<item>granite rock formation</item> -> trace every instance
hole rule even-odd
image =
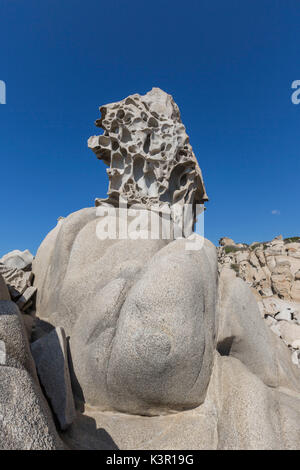
[[[134,94],[119,102],[106,105],[100,107],[101,118],[96,121],[96,125],[104,130],[103,135],[90,137],[88,144],[98,158],[108,165],[107,171],[109,179],[108,198],[105,202],[118,206],[121,198],[127,202],[128,206],[139,204],[148,209],[160,211],[172,210],[172,216],[175,221],[177,214],[171,209],[176,205],[190,204],[194,208],[193,222],[196,216],[196,204],[202,204],[208,199],[206,193],[201,171],[191,146],[184,126],[181,121],[179,109],[172,97],[158,88],[154,88],[145,95]],[[96,199],[96,206],[103,203],[103,199]]]
[[[217,251],[207,239],[200,251],[187,251],[184,239],[98,239],[97,232],[98,217],[96,208],[86,208],[62,219],[40,246],[33,267],[37,292],[37,314],[47,325],[63,327],[70,338],[70,351],[72,359],[72,383],[79,415],[63,436],[71,448],[110,448],[114,445],[124,449],[259,449],[300,448],[300,372],[290,359],[290,352],[286,345],[269,330],[262,317],[255,297],[244,281],[237,279],[233,270],[225,268],[218,274]],[[134,95],[120,102],[100,108],[103,115],[98,123],[104,128],[104,135],[89,139],[89,146],[107,163],[110,182],[107,201],[96,200],[98,207],[117,206],[121,196],[131,205],[138,205],[141,209],[152,210],[153,205],[171,208],[177,201],[194,203],[206,200],[203,181],[179,117],[178,109],[171,97],[155,89],[143,97]],[[87,430],[84,419],[91,420],[111,437],[110,442]],[[164,130],[168,128],[166,146],[162,147]],[[118,210],[114,217],[120,217]]]
[[[180,119],[178,108],[170,96],[156,88],[144,96],[134,95],[122,101],[101,108],[104,135],[89,139],[89,146],[108,164],[110,184],[107,201],[97,200],[96,207],[82,209],[60,220],[42,243],[33,262],[34,284],[36,295],[35,313],[21,315],[16,304],[8,299],[9,292],[0,276],[0,310],[13,309],[13,316],[5,319],[0,331],[0,372],[26,373],[32,389],[22,387],[30,398],[24,411],[37,417],[33,431],[30,418],[22,428],[22,405],[26,397],[21,389],[15,404],[11,391],[23,384],[18,378],[13,386],[1,379],[0,424],[4,429],[1,418],[4,408],[8,416],[8,430],[18,437],[12,440],[10,432],[1,433],[0,444],[7,448],[63,448],[83,449],[300,449],[300,372],[287,345],[268,328],[259,307],[258,296],[234,271],[232,259],[224,261],[233,240],[223,239],[218,266],[217,250],[212,243],[194,234],[180,239],[120,237],[120,222],[113,238],[99,238],[99,208],[117,207],[122,197],[132,207],[137,207],[137,214],[128,215],[134,220],[142,211],[151,212],[154,206],[160,212],[169,211],[173,217],[175,205],[204,203],[206,196],[202,176]],[[292,279],[282,277],[285,265],[271,259],[274,270],[274,292],[294,299],[300,276],[297,269]],[[30,337],[39,375],[49,406],[38,387],[37,375],[23,324],[16,330],[16,322],[33,315],[34,323]],[[116,212],[104,215],[104,222],[119,222],[124,215],[118,207]],[[249,267],[261,265],[264,256],[251,250]],[[194,238],[201,239],[200,249],[189,250],[186,243]],[[65,428],[60,437],[54,427],[49,405],[54,415],[57,429]],[[282,323],[286,321],[287,311],[281,311]],[[241,244],[234,252],[245,254]],[[279,247],[270,246],[272,257]],[[194,224],[196,215],[193,211],[190,227]],[[145,226],[145,233],[151,233],[151,227]],[[73,393],[76,406],[76,416],[73,407]],[[286,325],[286,335],[292,334]],[[264,290],[269,287],[261,281]]]
[[[238,277],[244,280],[251,289],[257,300],[261,314],[270,328],[290,349],[293,363],[300,367],[300,237],[294,237],[283,240],[282,235],[268,242],[255,242],[250,245],[240,243],[236,244],[232,239],[222,238],[218,250],[219,265],[221,269],[225,267],[233,269]]]
[[[90,208],[68,216],[45,240],[37,255],[34,268],[38,282],[38,315],[53,325],[62,324],[70,337],[70,346],[74,369],[73,388],[78,405],[82,399],[85,411],[69,428],[66,437],[71,448],[104,448],[103,440],[89,435],[82,420],[83,416],[95,421],[98,429],[105,429],[117,446],[124,449],[193,449],[265,449],[298,448],[300,435],[300,373],[290,360],[290,353],[286,345],[269,330],[262,318],[255,298],[245,283],[236,277],[233,269],[223,269],[217,286],[218,271],[215,247],[207,240],[201,252],[187,252],[183,240],[175,240],[169,243],[158,241],[98,241],[95,234],[96,218]],[[61,282],[54,274],[62,272]],[[54,284],[58,296],[53,295]]]

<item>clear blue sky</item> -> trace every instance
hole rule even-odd
[[[86,146],[87,137],[98,132],[93,123],[99,116],[98,107],[137,92],[143,94],[156,85],[172,94],[179,107],[196,155],[203,172],[210,201],[207,205],[205,224],[206,237],[216,243],[221,236],[229,236],[238,241],[268,240],[279,234],[286,236],[300,235],[299,201],[300,191],[300,106],[291,103],[291,83],[300,77],[300,5],[298,0],[185,0],[154,0],[150,2],[131,0],[0,0],[0,39],[1,49],[0,78],[7,84],[7,105],[0,105],[1,205],[0,255],[10,250],[29,248],[34,253],[44,237],[55,224],[58,217],[94,204],[94,197],[104,197],[107,186],[107,178],[103,165]]]

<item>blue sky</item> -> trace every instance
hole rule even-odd
[[[195,153],[202,169],[209,198],[205,220],[205,235],[216,244],[221,235],[245,242],[270,239],[279,234],[286,236],[300,235],[299,208],[300,184],[300,106],[291,103],[292,82],[300,78],[300,5],[298,0],[217,0],[186,0],[118,1],[79,0],[0,0],[0,40],[1,48],[0,79],[7,83],[7,105],[0,105],[1,207],[0,255],[10,250],[28,248],[34,253],[57,219],[81,208],[93,205],[95,197],[105,197],[108,181],[103,165],[86,146],[87,137],[98,133],[93,121],[99,117],[98,107],[102,104],[120,100],[132,93],[145,93],[155,85],[172,94],[179,107]]]

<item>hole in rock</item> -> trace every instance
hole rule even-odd
[[[229,337],[225,338],[220,342],[217,345],[217,350],[221,356],[229,356],[230,354],[230,353],[234,339],[233,335]]]
[[[145,153],[148,153],[149,152],[150,144],[150,134],[147,134],[144,144],[143,149]]]
[[[117,118],[122,119],[124,118],[125,114],[125,113],[121,108],[117,113]]]

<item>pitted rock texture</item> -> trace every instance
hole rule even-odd
[[[182,123],[178,107],[171,96],[158,88],[154,88],[144,96],[134,94],[121,101],[100,107],[101,119],[96,121],[96,125],[104,129],[103,135],[90,137],[88,144],[98,158],[104,161],[108,166],[109,185],[107,202],[118,205],[121,196],[129,205],[140,204],[147,208],[167,208],[175,204],[191,204],[193,208],[195,204],[202,204],[208,199],[206,193],[201,171],[189,142],[189,138]],[[104,200],[96,199],[96,206],[101,204]]]

